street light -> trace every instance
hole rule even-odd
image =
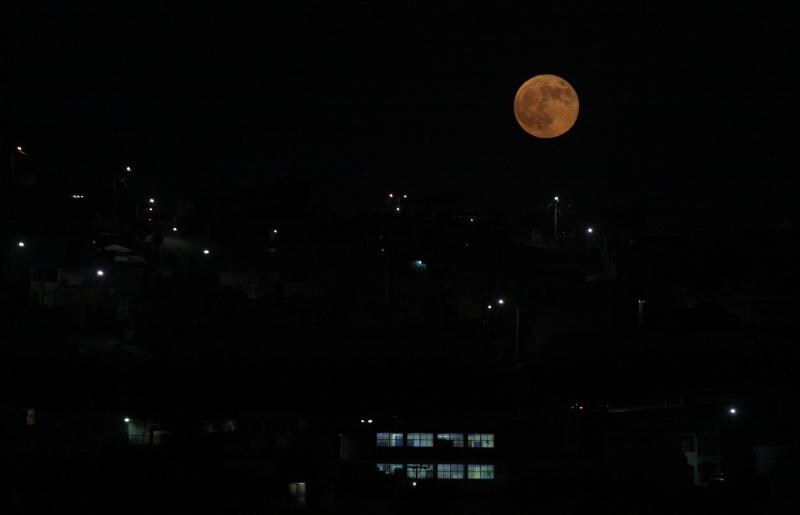
[[[121,183],[127,188],[127,184],[125,182],[126,178],[114,168],[112,180],[113,190],[113,197],[115,209],[119,200],[118,195],[118,184]],[[129,164],[124,167],[124,171],[128,173],[132,172],[132,168]],[[137,208],[137,219],[138,217],[138,206]]]
[[[173,232],[177,232],[178,230],[178,228],[173,226],[172,229]]]
[[[126,424],[129,423],[130,423],[131,419],[128,417],[124,417],[124,419],[123,419]]]
[[[736,408],[731,408],[730,407],[729,412],[731,415],[735,415],[737,412]]]
[[[15,178],[15,170],[16,154],[20,154],[26,157],[30,157],[23,149],[21,146],[17,146],[11,153],[10,160],[11,160],[10,167],[10,178],[12,184]]]
[[[99,277],[103,277],[104,275],[104,270],[100,269],[99,268],[96,272],[96,275]]]
[[[644,325],[645,310],[646,300],[642,299],[637,299],[637,315],[638,323],[640,327]]]
[[[25,247],[25,242],[23,241],[18,241],[17,246],[21,248]]]
[[[612,279],[615,277],[615,273],[611,255],[608,250],[608,232],[604,227],[597,228],[589,225],[586,229],[587,236],[586,240],[588,246],[596,248],[600,255],[603,268],[606,278]]]
[[[149,203],[153,204],[155,203],[155,199],[151,197],[150,199],[149,197]]]
[[[553,209],[554,207],[554,242],[558,243],[558,207],[559,197],[554,195]]]
[[[520,364],[519,332],[519,305],[515,303],[515,330],[514,343],[515,361],[515,365],[519,366]],[[502,297],[497,300],[498,305],[502,306],[505,304],[505,300]],[[488,307],[491,311],[491,303]]]
[[[203,249],[203,251],[202,251],[204,255],[208,255],[210,254],[210,250],[208,249]]]

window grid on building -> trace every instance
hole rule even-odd
[[[442,479],[464,479],[464,464],[437,464],[437,478]]]
[[[398,471],[402,471],[403,467],[403,464],[387,463],[377,463],[376,466],[378,471],[382,473],[387,475],[394,476]]]
[[[411,479],[433,479],[433,464],[407,464],[407,477]]]
[[[379,447],[403,447],[403,433],[396,433],[382,432],[380,433],[376,433],[376,445]]]
[[[407,447],[433,447],[433,433],[408,433],[407,438]]]
[[[468,434],[468,448],[494,448],[494,434],[488,433],[489,434],[481,433],[474,433],[472,434]]]
[[[469,464],[468,467],[468,479],[477,479],[479,480],[494,479],[494,465],[488,464]]]
[[[449,442],[455,448],[464,448],[464,435],[461,433],[437,433],[436,437],[437,443],[442,442]]]

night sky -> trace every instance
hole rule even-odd
[[[635,8],[562,1],[502,7],[493,2],[475,6],[462,2],[326,3],[273,7],[272,2],[235,6],[147,6],[139,2],[114,2],[102,8],[68,4],[31,7],[20,1],[6,8],[7,53],[1,97],[6,147],[22,144],[36,155],[42,172],[78,184],[96,184],[111,168],[130,163],[158,189],[192,195],[282,177],[301,178],[330,205],[365,206],[389,190],[407,191],[418,197],[450,196],[469,206],[514,211],[532,209],[557,193],[585,210],[645,208],[679,224],[689,221],[712,224],[722,220],[776,224],[796,216],[797,162],[798,19],[788,11],[752,2],[748,7],[658,7],[649,2]],[[577,90],[582,107],[576,126],[562,138],[537,141],[518,128],[511,106],[519,84],[541,72],[564,76]]]

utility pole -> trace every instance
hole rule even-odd
[[[515,363],[518,367],[521,363],[520,356],[519,333],[519,306],[517,303],[515,311]]]
[[[559,197],[555,195],[553,204],[554,208],[554,241],[558,241],[558,228],[557,230],[558,222],[558,207]]]
[[[389,292],[389,265],[388,256],[386,256],[384,262],[385,260],[384,281],[384,303],[386,308],[389,309],[389,301],[390,297]]]

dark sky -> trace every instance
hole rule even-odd
[[[202,191],[279,175],[301,177],[338,202],[360,202],[394,188],[419,196],[450,195],[491,208],[512,209],[531,207],[558,193],[589,209],[649,206],[683,217],[699,208],[708,217],[776,220],[795,215],[798,69],[798,19],[788,11],[756,4],[720,9],[672,6],[666,9],[648,1],[637,7],[585,6],[583,2],[520,2],[515,6],[419,1],[302,4],[298,2],[221,3],[216,8],[194,5],[148,7],[142,2],[108,2],[106,7],[78,7],[69,3],[31,7],[20,1],[9,6],[6,71],[1,96],[7,146],[20,142],[36,153],[48,173],[85,181],[104,176],[109,168],[133,161],[148,179],[163,181],[163,189]],[[573,130],[556,140],[535,140],[517,126],[511,106],[517,87],[539,72],[566,77],[579,93],[582,111]]]

